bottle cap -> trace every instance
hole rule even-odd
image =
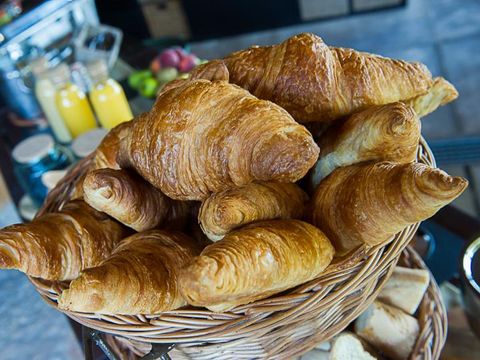
[[[98,128],[87,132],[77,137],[73,142],[71,148],[74,154],[78,158],[83,158],[87,156],[91,153],[96,150],[96,149],[103,139],[108,132],[107,130],[102,128]]]
[[[109,74],[108,73],[108,68],[107,64],[104,59],[99,58],[88,63],[86,67],[88,72],[94,83],[101,81],[108,78]]]
[[[48,76],[54,85],[59,86],[66,84],[69,81],[70,77],[70,73],[69,68],[66,64],[62,63],[56,67],[48,72]]]
[[[38,134],[30,137],[24,140],[17,144],[13,150],[12,155],[13,159],[18,163],[23,164],[35,163],[47,156],[49,152],[53,150],[55,145],[54,140],[52,136],[47,134]]]
[[[33,74],[37,77],[48,70],[48,62],[46,58],[42,56],[30,62],[30,68]]]

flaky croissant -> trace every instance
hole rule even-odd
[[[390,161],[398,163],[406,163],[411,162],[415,159],[420,136],[421,125],[417,115],[411,107],[400,102],[390,104],[370,107],[350,116],[343,122],[334,125],[322,135],[318,141],[321,151],[320,156],[312,172],[312,183],[314,188],[336,168],[370,160],[381,161]]]
[[[310,224],[297,220],[270,220],[249,225],[228,234],[223,239],[208,246],[182,271],[179,280],[180,290],[188,303],[197,306],[203,306],[213,311],[222,311],[263,298],[303,283],[317,277],[331,262],[334,252],[333,246],[322,232]]]
[[[221,239],[229,232],[234,229],[249,223],[261,220],[280,219],[290,219],[301,218],[304,214],[306,204],[308,200],[308,196],[298,185],[290,183],[267,183],[253,183],[237,188],[232,188],[213,194],[204,201],[201,206],[199,211],[198,220],[203,231],[210,240],[216,241]]]
[[[97,169],[107,168],[114,169],[121,169],[117,161],[117,157],[121,140],[126,137],[130,130],[133,121],[129,121],[120,124],[113,128],[109,132],[102,141],[95,152],[92,170]],[[137,118],[141,118],[147,115],[145,113],[138,116]]]
[[[413,107],[418,116],[421,117],[425,116],[436,110],[437,108],[450,102],[454,100],[458,97],[458,92],[453,85],[443,78],[441,77],[435,78],[432,86],[427,93],[405,101],[405,103]]]
[[[435,214],[439,209],[452,201],[462,193],[468,185],[468,181],[460,177],[452,177],[441,170],[417,163],[399,164],[384,162],[371,164],[359,164],[337,169],[320,183],[315,193],[313,201],[313,223],[327,235],[334,245],[338,254],[342,255],[363,244],[371,246],[385,242],[408,225],[421,221]]]
[[[97,265],[108,256],[119,242],[130,233],[127,229],[106,215],[95,210],[82,201],[77,200],[67,203],[60,212],[46,214],[27,224],[18,224],[7,227],[0,231],[0,269],[17,269],[31,276],[51,280],[68,280],[76,278],[83,269]]]
[[[277,45],[262,47],[254,47],[233,53],[224,59],[229,72],[229,81],[246,89],[259,98],[272,101],[285,108],[298,122],[329,121],[373,105],[381,105],[411,98],[425,93],[432,84],[431,74],[423,64],[390,59],[371,54],[350,49],[329,47],[316,35],[304,33],[292,37]]]
[[[128,136],[122,141],[120,161],[125,167],[133,166],[136,171],[170,198],[184,200],[203,200],[213,192],[218,192],[234,186],[240,186],[256,181],[294,182],[302,178],[313,165],[318,157],[319,149],[309,132],[302,126],[295,122],[287,112],[273,103],[258,99],[239,87],[222,81],[193,80],[159,95],[150,115],[135,120]]]
[[[97,210],[104,212],[126,225],[134,229],[139,232],[149,230],[157,227],[163,224],[168,218],[172,210],[174,201],[166,196],[135,173],[124,170],[104,169],[98,169],[88,173],[83,183],[84,197],[85,202]]]
[[[78,278],[71,282],[70,287],[62,293],[59,299],[59,307],[64,310],[107,314],[155,314],[177,308],[186,305],[178,290],[178,273],[181,267],[187,264],[193,257],[201,252],[201,245],[191,238],[181,233],[155,230],[134,234],[122,242],[106,260],[102,262],[99,266],[84,270]]]

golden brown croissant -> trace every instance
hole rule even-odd
[[[426,94],[422,94],[412,99],[406,100],[405,103],[413,107],[418,116],[421,117],[425,116],[436,110],[437,108],[450,102],[454,100],[458,97],[458,92],[454,86],[442,77],[435,78],[432,86]]]
[[[297,220],[271,220],[248,225],[226,235],[224,239],[206,247],[198,257],[194,258],[191,264],[182,270],[179,280],[181,293],[190,305],[203,306],[213,311],[222,311],[263,298],[303,283],[317,277],[331,262],[334,252],[333,246],[322,232],[310,224]]]
[[[415,159],[420,136],[420,122],[414,110],[409,106],[401,102],[370,107],[348,117],[344,122],[335,124],[321,136],[318,142],[321,149],[321,153],[312,173],[313,188],[316,188],[322,179],[329,175],[336,168],[370,160],[383,161],[390,161],[398,163],[406,163],[411,162]]]
[[[104,169],[98,169],[88,173],[83,183],[84,191],[84,201],[99,211],[103,211],[117,220],[139,232],[149,230],[157,227],[163,224],[167,219],[169,215],[174,201],[166,196],[135,173],[124,170]]]
[[[277,45],[262,47],[254,47],[233,53],[224,59],[229,71],[230,82],[241,86],[259,98],[272,101],[284,108],[299,122],[330,121],[372,105],[381,105],[415,97],[426,92],[432,84],[431,74],[423,64],[391,59],[349,49],[328,47],[319,36],[307,33],[303,33],[290,38]]]
[[[112,169],[121,169],[117,161],[117,157],[121,140],[126,137],[130,130],[131,124],[132,126],[132,121],[128,121],[120,124],[113,128],[109,132],[102,141],[98,147],[95,153],[92,170],[95,169],[109,168]],[[140,118],[146,116],[146,113],[137,116]]]
[[[51,280],[68,280],[76,278],[83,269],[97,265],[109,255],[117,244],[130,233],[127,229],[106,215],[95,210],[82,201],[77,200],[67,203],[60,212],[46,214],[27,224],[18,224],[7,227],[0,231],[0,268],[7,269],[17,269],[31,276]]]
[[[132,166],[148,181],[171,198],[185,200],[203,200],[213,192],[218,192],[234,186],[241,186],[254,181],[294,182],[302,178],[315,162],[318,156],[319,150],[310,133],[302,126],[295,122],[287,112],[273,103],[258,99],[239,87],[222,81],[193,80],[166,92],[159,96],[149,116],[137,119],[133,122],[130,134],[122,143],[120,161],[125,167]]]
[[[186,79],[180,79],[174,80],[166,84],[162,89],[161,94],[167,91],[182,85],[186,83],[193,80],[202,79],[213,81],[229,81],[229,75],[228,70],[225,64],[222,60],[212,60],[206,63],[196,66],[190,73],[189,77]]]
[[[203,231],[209,239],[215,241],[219,240],[232,230],[246,224],[260,220],[301,218],[304,214],[306,204],[308,200],[308,196],[298,185],[291,183],[251,183],[241,187],[229,189],[213,194],[203,202],[200,208],[198,219]]]
[[[95,151],[93,160],[89,167],[89,170],[101,169],[103,168],[120,169],[116,159],[119,150],[120,140],[126,136],[129,131],[132,121],[128,121],[118,125],[109,131]],[[72,192],[71,199],[83,199],[83,184],[86,174],[85,172],[78,180]],[[138,116],[141,117],[146,115],[144,113]]]
[[[187,304],[178,291],[178,273],[181,267],[187,264],[193,257],[201,252],[201,245],[191,238],[181,233],[155,230],[135,234],[126,239],[113,251],[112,255],[102,262],[99,266],[84,270],[78,278],[71,282],[70,288],[62,293],[59,299],[59,307],[64,310],[107,314],[154,314],[178,308]]]
[[[385,242],[408,225],[421,221],[435,214],[439,209],[452,201],[464,191],[468,184],[467,180],[460,177],[452,177],[441,170],[417,163],[399,164],[384,162],[372,164],[361,164],[337,169],[320,183],[316,191],[313,201],[313,223],[327,235],[334,245],[338,254],[344,254],[363,244],[371,246]]]

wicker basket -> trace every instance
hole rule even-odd
[[[319,343],[329,339],[341,331],[371,303],[390,276],[401,254],[419,227],[416,223],[399,233],[388,243],[369,248],[360,248],[351,258],[333,262],[320,277],[303,285],[272,297],[233,309],[227,313],[214,313],[205,309],[189,308],[166,312],[160,315],[116,316],[66,312],[69,317],[86,326],[108,333],[147,343],[176,343],[174,355],[202,359],[249,359],[254,358],[289,359],[309,350]],[[40,213],[56,211],[67,201],[76,182],[85,172],[92,159],[88,158],[78,164],[49,195]],[[58,295],[69,284],[43,281],[31,278],[32,282],[47,303],[56,308]],[[430,340],[433,328],[428,317],[419,343],[414,354],[430,354]],[[435,167],[433,155],[425,141],[421,139],[416,160]],[[444,332],[435,336],[437,344],[431,357],[436,358],[443,343]],[[443,309],[437,295],[428,306]],[[438,315],[436,326],[443,329],[445,325],[444,316]],[[422,310],[430,315],[430,311]]]

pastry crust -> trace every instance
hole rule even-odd
[[[234,229],[255,221],[275,219],[299,219],[303,217],[308,199],[307,195],[298,185],[290,183],[252,183],[241,187],[229,189],[213,194],[202,203],[198,216],[198,220],[203,231],[210,240],[217,241],[221,239],[229,232]]]
[[[330,121],[352,113],[372,105],[381,105],[411,98],[426,93],[432,84],[431,74],[423,64],[391,59],[351,49],[328,47],[319,36],[308,33],[303,33],[292,37],[277,45],[260,47],[256,46],[229,55],[224,60],[229,72],[230,82],[241,86],[259,98],[272,101],[284,108],[299,122],[304,123],[314,121]]]
[[[99,211],[103,211],[125,225],[130,227],[138,232],[152,229],[161,225],[166,221],[173,205],[174,200],[170,199],[135,173],[124,170],[104,169],[98,169],[88,173],[83,183],[84,195],[84,200],[91,206]]]
[[[417,163],[411,163],[402,165],[386,162],[370,164],[359,164],[337,169],[319,184],[313,199],[313,224],[323,231],[333,243],[338,255],[343,255],[363,244],[371,246],[386,242],[394,235],[409,225],[423,220],[435,214],[439,209],[452,201],[464,191],[468,184],[466,179],[459,177],[453,177],[441,170]]]
[[[334,253],[333,246],[324,234],[312,225],[298,220],[270,220],[249,225],[230,233],[223,239],[206,247],[180,274],[180,289],[187,302],[192,305],[206,307],[213,311],[222,311],[263,298],[306,282],[315,278],[330,264]]]
[[[413,107],[415,111],[418,115],[420,117],[426,116],[434,111],[439,107],[455,100],[458,96],[458,92],[454,86],[445,79],[441,77],[435,78],[432,86],[426,94],[422,94],[412,99],[405,101],[405,103]]]
[[[294,182],[302,178],[313,165],[318,157],[319,149],[309,132],[295,121],[285,110],[270,102],[258,99],[239,87],[222,81],[194,80],[164,93],[158,97],[152,110],[149,115],[134,121],[129,136],[122,141],[121,152],[121,166],[132,166],[149,182],[171,198],[182,200],[203,200],[212,193],[258,181]]]
[[[399,163],[407,163],[415,160],[420,136],[421,124],[413,108],[400,102],[390,104],[370,107],[348,117],[345,121],[335,124],[320,137],[318,143],[322,149],[321,154],[312,172],[312,183],[314,188],[327,176],[338,167],[342,167],[366,161],[389,161]]]
[[[60,212],[46,214],[27,224],[18,224],[7,227],[0,231],[0,269],[17,269],[31,276],[51,280],[70,280],[76,278],[83,269],[97,265],[108,256],[119,242],[130,233],[126,228],[106,215],[92,208],[81,200],[70,201]]]
[[[59,298],[59,306],[62,310],[108,314],[155,314],[177,308],[186,305],[178,290],[178,273],[180,268],[185,265],[196,255],[201,252],[201,245],[191,238],[181,233],[156,230],[138,233],[124,240],[105,261],[98,266],[83,271],[81,275],[70,284],[70,288],[64,291]]]

